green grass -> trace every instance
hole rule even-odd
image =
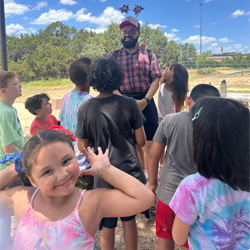
[[[46,81],[44,80],[28,82],[22,82],[21,84],[25,86],[26,87],[38,87],[42,86],[44,87],[49,86],[47,87],[56,86],[68,86],[72,85],[72,82],[68,79],[60,79],[56,80]]]

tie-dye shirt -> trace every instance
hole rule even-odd
[[[74,135],[76,131],[77,121],[77,117],[78,109],[81,104],[89,99],[93,98],[93,96],[86,92],[77,92],[69,91],[63,98],[59,115],[60,124],[65,128],[70,130]]]
[[[25,214],[18,225],[15,236],[13,246],[13,250],[28,250],[26,249],[40,250],[44,249],[49,250],[60,250],[64,249],[75,250],[81,249],[88,250],[94,250],[94,240],[92,236],[88,234],[83,225],[79,216],[78,209],[82,199],[85,190],[83,190],[79,198],[75,208],[72,213],[63,219],[56,221],[50,222],[44,221],[36,217],[34,213],[33,206],[35,197],[39,190],[39,187],[34,193],[31,199],[30,207]]]
[[[196,250],[207,249],[211,250],[216,249],[238,250],[239,249],[246,250],[250,249],[250,192],[236,191],[226,184],[217,179],[207,179],[196,173],[185,178],[180,184],[169,205],[179,218],[186,224],[191,225],[188,240],[190,248],[188,249]]]

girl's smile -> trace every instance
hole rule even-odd
[[[66,195],[73,191],[74,187],[79,175],[79,168],[78,163],[73,150],[67,143],[61,142],[54,142],[44,146],[38,151],[36,161],[35,161],[31,170],[31,182],[40,188],[43,193],[48,195],[55,196],[59,196]]]

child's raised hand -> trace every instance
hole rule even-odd
[[[83,152],[87,159],[91,165],[91,168],[83,171],[79,174],[82,176],[83,175],[87,175],[100,176],[105,170],[109,168],[110,164],[110,162],[108,156],[108,148],[103,155],[102,149],[99,147],[98,148],[98,155],[97,155],[92,151],[90,147],[86,148],[88,149],[83,148]]]

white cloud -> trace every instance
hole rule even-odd
[[[226,42],[231,42],[231,40],[226,37],[225,38],[221,38],[220,37],[219,42],[228,43]]]
[[[238,16],[249,15],[250,13],[250,12],[245,13],[245,10],[237,10],[230,15],[234,18],[240,17]]]
[[[148,26],[152,29],[158,29],[158,28],[162,29],[167,27],[167,25],[155,24],[148,24]]]
[[[209,25],[215,25],[216,23],[217,22],[213,22]]]
[[[73,0],[60,0],[60,3],[64,5],[72,5],[70,6],[77,4],[77,2]]]
[[[10,16],[11,14],[16,15],[23,15],[25,12],[30,11],[29,7],[25,5],[21,4],[18,4],[16,3],[12,0],[9,0],[5,1],[5,12],[6,16]]]
[[[200,44],[200,36],[198,35],[194,35],[196,36],[191,36],[183,41],[182,43],[189,43],[196,44]],[[202,44],[208,44],[214,42],[216,42],[216,38],[212,37],[202,36]]]
[[[43,25],[49,24],[53,22],[60,21],[66,21],[70,19],[74,16],[72,12],[70,11],[64,10],[66,9],[54,10],[53,9],[48,12],[41,14],[39,18],[32,22],[32,24]]]
[[[179,30],[177,29],[173,29],[170,31],[175,32],[179,32]]]
[[[181,39],[175,36],[177,35],[174,33],[168,33],[164,32],[164,34],[168,39],[169,40],[178,41]]]
[[[195,25],[192,27],[196,28],[200,28],[200,25]]]
[[[100,0],[100,2],[106,2],[108,0]]]
[[[214,0],[205,0],[204,3],[207,3],[212,1]]]
[[[242,44],[235,44],[232,46],[236,49],[238,49],[242,50]]]
[[[18,24],[12,24],[14,23],[11,24],[6,26],[6,32],[8,35],[15,34],[20,34],[35,33],[36,31],[36,29],[31,27],[29,28],[24,28],[22,25]]]
[[[214,47],[218,46],[218,43],[212,43],[211,46]]]
[[[94,32],[98,34],[104,33],[107,29],[107,28],[102,27],[104,28],[99,28],[95,29],[87,28],[85,30]]]
[[[92,13],[86,13],[87,9],[83,8],[78,11],[77,12],[74,16],[78,22],[87,22],[98,25],[99,27],[97,28],[103,28],[110,24],[112,22],[116,23],[120,23],[124,18],[123,13],[122,15],[120,11],[114,9],[113,7],[107,7],[103,12],[103,13],[98,16],[92,16]]]
[[[37,2],[37,5],[32,9],[35,10],[39,10],[43,8],[48,6],[48,3],[46,2]]]

